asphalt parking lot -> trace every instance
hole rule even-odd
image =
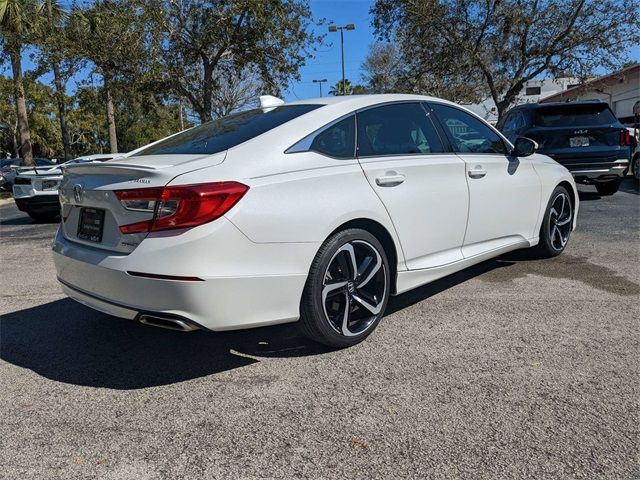
[[[579,224],[564,255],[540,262],[516,252],[392,299],[390,312],[367,342],[348,350],[332,351],[298,337],[292,325],[221,334],[173,332],[140,325],[96,312],[65,298],[57,285],[49,248],[56,224],[36,224],[10,204],[0,207],[0,315],[0,478],[15,479],[73,478],[142,479],[205,478],[621,478],[640,478],[640,328],[640,198],[637,185],[629,178],[614,197],[599,197],[593,188],[582,188]]]

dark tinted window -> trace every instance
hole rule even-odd
[[[319,133],[312,139],[309,150],[316,151],[333,157],[344,158],[350,158],[354,157],[355,149],[355,116],[351,116],[328,127]]]
[[[301,115],[320,107],[320,105],[291,105],[278,107],[264,111],[260,109],[251,110],[234,114],[209,122],[176,135],[147,148],[136,155],[179,154],[212,154],[226,150],[279,126]]]
[[[440,104],[431,104],[442,124],[449,132],[455,150],[461,153],[506,153],[506,149],[501,137],[488,126],[480,120],[460,109]]]
[[[536,125],[548,127],[572,127],[581,126],[604,125],[616,123],[617,119],[606,104],[600,104],[564,105],[543,107],[536,110],[534,120]]]
[[[539,86],[535,87],[526,87],[525,94],[525,95],[529,96],[534,95],[540,95],[541,93],[541,87]]]
[[[51,161],[47,159],[35,159],[34,162],[36,166],[49,166],[54,165],[54,162]]]
[[[443,152],[442,144],[433,125],[422,107],[417,103],[403,103],[383,106],[362,111],[357,114],[358,132],[358,156],[418,154]]]

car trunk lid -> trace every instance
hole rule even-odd
[[[59,190],[63,233],[68,240],[94,248],[127,254],[134,250],[141,241],[146,237],[148,233],[121,233],[120,226],[151,220],[154,212],[144,210],[126,209],[114,193],[119,190],[125,190],[166,186],[176,176],[192,171],[221,163],[225,157],[225,151],[215,155],[169,155],[133,157],[98,163],[74,164],[64,168],[64,177]]]

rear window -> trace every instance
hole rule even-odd
[[[255,109],[230,115],[204,124],[185,131],[145,149],[136,154],[135,156],[167,154],[212,154],[226,150],[279,126],[293,119],[320,107],[321,105],[306,104],[302,105],[281,106],[271,109]]]
[[[582,126],[605,125],[616,123],[617,119],[606,104],[600,104],[586,105],[567,105],[548,107],[537,109],[535,115],[535,124],[539,126],[550,127],[571,127]]]

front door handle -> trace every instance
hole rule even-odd
[[[405,180],[405,176],[394,171],[386,172],[385,176],[376,177],[375,181],[378,186],[385,187],[391,187],[396,186],[402,184]]]
[[[468,173],[469,177],[474,179],[483,178],[487,173],[487,171],[480,165],[476,165],[473,169],[469,170]]]

